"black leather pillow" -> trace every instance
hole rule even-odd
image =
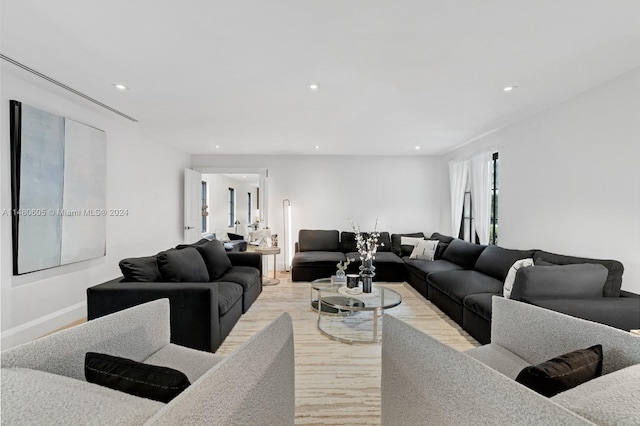
[[[547,397],[551,397],[559,393],[575,387],[592,379],[598,377],[602,374],[603,352],[601,345],[596,345],[589,348],[575,351],[559,356],[538,365],[526,367],[518,374],[516,381],[533,390]]]
[[[301,252],[308,251],[340,251],[339,231],[335,230],[306,230],[304,229],[299,231],[299,241],[298,245]]]
[[[349,253],[357,251],[357,244],[355,238],[355,233],[351,232],[343,231],[340,235],[340,240],[341,249],[343,253]]]
[[[232,264],[225,250],[223,243],[217,240],[213,240],[196,248],[205,264],[208,272],[209,280],[213,281],[220,278],[228,269],[232,267]]]
[[[480,255],[474,266],[474,270],[497,279],[501,281],[505,281],[507,275],[512,265],[518,260],[533,257],[534,250],[519,250],[507,249],[494,245],[488,245]]]
[[[187,247],[183,249],[172,249],[162,252],[157,255],[157,262],[164,281],[171,282],[209,282],[209,273],[202,257],[194,247]]]
[[[512,288],[510,298],[517,300],[528,297],[573,298],[601,298],[605,281],[607,277],[607,270],[604,266],[597,264],[571,264],[573,265],[539,266],[523,267],[518,270]]]
[[[130,258],[124,259],[119,262],[120,269],[126,281],[143,282],[158,282],[162,281],[162,276],[158,266],[156,256],[147,256],[149,257]]]
[[[444,243],[436,238],[431,237],[433,238],[429,238],[426,240],[433,241],[438,241],[438,246],[437,244],[436,250],[434,254],[434,260],[437,260],[442,259],[443,254],[447,247],[448,247],[449,243]]]
[[[388,232],[380,232],[380,235],[378,239],[378,247],[377,251],[380,252],[391,252],[392,250],[392,245],[390,235]]]
[[[473,269],[477,260],[486,247],[487,246],[475,244],[458,239],[454,239],[445,250],[442,256],[443,259],[456,264],[466,269]]]
[[[183,249],[189,247],[197,247],[197,246],[205,244],[211,240],[204,238],[203,238],[198,241],[192,244],[180,244],[176,246],[176,249]]]
[[[88,382],[96,384],[133,395],[166,403],[172,400],[189,386],[190,382],[185,374],[177,370],[170,368],[141,363],[129,359],[92,352],[87,352],[85,358],[85,377]]]

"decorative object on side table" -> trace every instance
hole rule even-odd
[[[355,225],[350,219],[349,221],[355,233],[355,236],[357,247],[362,263],[360,267],[360,275],[363,285],[363,293],[371,293],[372,289],[372,282],[375,275],[375,267],[373,263],[379,245],[378,240],[381,234],[377,231],[378,219],[377,217],[373,231],[365,235],[361,234],[359,225]]]

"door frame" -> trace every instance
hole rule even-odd
[[[245,168],[237,167],[193,167],[192,169],[203,174],[259,174],[259,198],[258,202],[260,206],[259,215],[260,223],[264,223],[264,226],[269,226],[268,214],[269,210],[268,197],[268,168],[253,168],[249,167]]]

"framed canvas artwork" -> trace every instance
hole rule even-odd
[[[98,257],[105,255],[106,239],[106,135],[104,131],[30,106],[14,100],[10,102],[11,138],[13,265],[14,276]]]

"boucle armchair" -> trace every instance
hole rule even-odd
[[[286,312],[228,356],[221,356],[176,345],[170,343],[169,300],[160,299],[106,316],[2,352],[2,424],[106,424],[129,425],[152,424],[294,424],[294,363],[293,334],[290,316]],[[131,395],[86,382],[84,376],[84,355],[90,351],[104,353],[151,364],[174,368],[186,374],[192,384],[167,404]]]
[[[492,343],[463,353],[449,347],[395,318],[385,314],[382,343],[382,425],[448,424],[463,425],[492,424],[526,425],[640,424],[640,337],[617,329],[512,300],[493,297]],[[545,361],[558,355],[598,344],[603,346],[603,375],[548,399],[513,380],[522,368]]]

